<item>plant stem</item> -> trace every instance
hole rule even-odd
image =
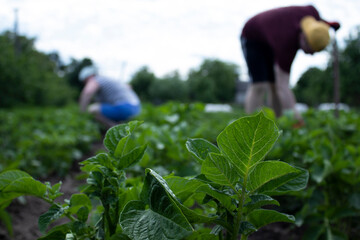
[[[111,236],[115,233],[116,229],[116,226],[114,230],[114,228],[110,214],[110,209],[109,205],[103,205],[104,207],[104,211],[105,217],[107,221],[107,223],[109,230],[110,236]]]
[[[245,177],[244,179],[244,183],[242,187],[242,191],[239,203],[239,207],[237,213],[236,219],[234,225],[234,230],[232,235],[232,239],[235,240],[236,240],[240,229],[240,225],[242,220],[242,215],[243,207],[245,199],[246,193],[246,186],[247,182]]]
[[[42,199],[48,203],[52,205],[54,204],[55,205],[59,207],[60,209],[61,207],[61,206],[53,200],[45,197],[41,197],[41,199]],[[75,221],[78,220],[69,213],[65,213],[65,215],[68,219],[72,221]]]

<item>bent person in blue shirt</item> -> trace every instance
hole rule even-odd
[[[108,128],[114,126],[119,122],[128,120],[133,117],[139,114],[141,109],[141,104],[138,96],[129,85],[106,77],[100,76],[98,74],[97,68],[93,66],[87,66],[82,69],[79,74],[79,80],[85,84],[85,85],[80,95],[79,105],[82,112],[86,112],[87,111],[94,115],[97,120]],[[95,102],[91,102],[95,97]]]

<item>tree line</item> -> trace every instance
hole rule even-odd
[[[236,91],[236,83],[239,79],[239,74],[238,67],[236,64],[224,62],[217,59],[205,59],[199,67],[191,69],[186,79],[182,80],[178,72],[171,73],[161,78],[156,77],[155,74],[150,71],[148,67],[144,66],[135,73],[131,79],[130,84],[143,100],[155,103],[160,103],[173,100],[178,101],[196,101],[208,103],[230,103],[234,102]]]
[[[35,38],[29,38],[25,36],[15,36],[11,31],[6,31],[0,35],[0,80],[1,88],[0,93],[1,97],[0,106],[2,108],[32,106],[61,106],[78,100],[82,85],[78,79],[78,75],[81,69],[85,66],[93,64],[93,62],[90,58],[86,58],[79,60],[75,59],[71,59],[70,63],[64,64],[57,52],[45,53],[39,51],[35,49]],[[238,66],[234,64],[215,59],[206,59],[199,68],[192,69],[189,73],[188,79],[183,80],[177,70],[162,77],[158,77],[146,66],[140,68],[132,77],[130,83],[142,100],[154,103],[161,103],[169,101],[233,102],[235,94],[235,85],[238,78]]]
[[[345,46],[343,49],[339,49],[339,64],[340,86],[340,101],[354,107],[360,107],[360,31],[359,27],[354,33],[349,35],[347,39],[345,39]],[[333,58],[329,58],[328,63],[325,69],[315,68],[317,67],[310,68],[302,74],[294,88],[294,92],[299,102],[306,103],[311,106],[316,106],[324,102],[333,102],[334,82],[334,75]]]
[[[83,67],[94,63],[89,57],[80,60],[71,59],[70,63],[65,64],[57,52],[45,53],[36,50],[34,44],[36,39],[23,36],[15,36],[10,30],[0,34],[0,82],[1,86],[0,93],[0,107],[4,108],[24,106],[60,106],[77,101],[82,86],[78,79],[78,74]],[[199,66],[191,69],[184,80],[176,70],[162,77],[158,77],[145,65],[134,73],[129,83],[138,94],[143,101],[154,103],[162,103],[168,101],[179,101],[188,102],[193,101],[217,103],[230,103],[234,102],[240,69],[236,64],[215,59],[205,59]],[[341,102],[354,106],[360,106],[360,83],[359,79],[360,73],[360,30],[358,29],[355,34],[350,35],[345,41],[345,47],[339,50],[339,58],[341,89]],[[325,69],[311,68],[304,72],[294,88],[294,92],[299,102],[302,102],[314,107],[323,102],[332,102],[333,90],[333,75],[332,59],[329,59],[328,65]]]

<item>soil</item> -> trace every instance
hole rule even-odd
[[[10,238],[4,226],[0,220],[0,240],[34,240],[42,236],[38,227],[38,220],[39,216],[47,211],[51,205],[35,197],[29,196],[25,196],[25,201],[14,200],[6,210],[11,215],[14,235],[14,237]],[[248,237],[249,240],[301,240],[302,229],[296,228],[294,225],[285,223],[275,223],[264,227],[255,233]],[[65,178],[61,178],[57,176],[51,176],[47,179],[41,179],[42,182],[48,181],[52,184],[62,181],[61,191],[65,194],[58,200],[62,202],[63,199],[69,199],[72,194],[79,192],[78,187],[86,182],[83,180],[77,180],[77,176],[80,172],[78,163],[74,163],[70,173]],[[102,143],[95,143],[92,148],[93,152],[86,156],[85,159],[94,155],[94,153],[102,147]],[[62,220],[53,223],[52,225],[57,225],[66,221]]]
[[[12,218],[14,237],[10,238],[4,226],[0,222],[0,240],[33,240],[38,238],[42,236],[39,230],[38,225],[38,220],[39,216],[49,210],[50,204],[42,200],[35,197],[29,196],[25,196],[25,201],[21,201],[17,200],[13,201],[7,209],[6,209],[10,214]],[[59,202],[62,202],[63,199],[69,199],[72,194],[78,192],[77,187],[84,183],[75,179],[76,175],[74,172],[63,179],[56,177],[51,177],[45,180],[50,182],[52,184],[59,183],[57,182],[62,181],[62,186],[61,191],[65,194],[59,198]],[[64,219],[57,221],[52,225],[57,225],[61,223],[65,223]]]
[[[42,236],[42,234],[38,227],[38,217],[49,210],[50,204],[42,200],[32,196],[26,196],[20,200],[17,199],[12,202],[6,210],[11,215],[13,230],[13,238],[10,237],[4,225],[0,222],[0,240],[35,240]],[[61,203],[65,199],[70,199],[71,195],[75,193],[79,193],[79,187],[85,183],[85,180],[78,180],[77,177],[81,171],[78,162],[74,162],[69,174],[63,178],[60,177],[55,174],[45,179],[37,179],[42,182],[50,182],[52,185],[62,181],[61,191],[65,194],[56,200]],[[92,151],[81,159],[79,162],[95,155],[98,150],[103,149],[102,142],[96,142],[91,146]],[[67,219],[62,219],[55,222],[49,227],[65,223]]]

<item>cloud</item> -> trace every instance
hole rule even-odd
[[[103,1],[91,0],[82,0],[76,1],[68,0],[58,1],[38,0],[34,1],[24,0],[0,0],[0,31],[13,28],[14,18],[14,9],[19,8],[19,30],[21,34],[37,38],[36,45],[39,50],[46,51],[58,51],[63,59],[90,57],[97,63],[104,73],[114,77],[123,77],[122,81],[128,81],[133,73],[146,64],[158,77],[175,70],[179,70],[182,75],[186,75],[190,68],[198,67],[204,58],[215,58],[239,64],[242,72],[246,74],[246,66],[240,49],[239,36],[241,28],[248,18],[260,12],[271,8],[290,5],[287,0],[270,1],[258,0],[249,1],[227,0],[220,1],[208,0],[110,0]],[[347,0],[340,2],[336,0],[314,0],[313,3],[325,19],[341,20],[343,26],[337,35],[340,40],[347,36],[351,28],[360,22],[360,16],[357,11],[360,7],[360,1],[354,0]],[[311,66],[325,66],[329,57],[327,53],[320,53],[311,57],[299,52],[292,69],[291,82],[295,83],[301,73]],[[295,0],[291,3],[297,5],[309,4],[304,0]]]

